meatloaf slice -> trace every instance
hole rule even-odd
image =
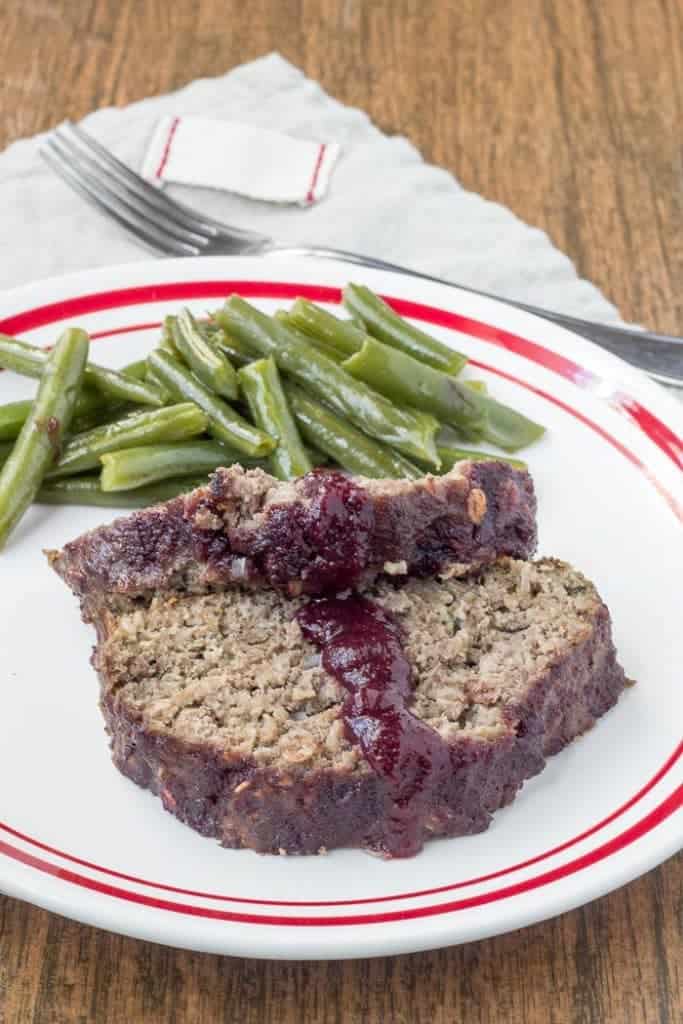
[[[305,641],[296,616],[308,599],[286,599],[274,589],[234,587],[208,594],[166,593],[154,597],[149,604],[117,613],[101,608],[94,662],[101,681],[101,703],[117,768],[132,780],[159,795],[165,808],[196,830],[230,847],[247,847],[265,853],[317,853],[336,847],[362,847],[391,856],[389,820],[392,810],[382,778],[373,771],[344,726],[341,713],[345,692],[322,668],[319,650]],[[364,588],[364,597],[380,605],[399,625],[412,671],[412,713],[442,738],[450,756],[449,769],[419,803],[419,842],[430,836],[459,836],[485,830],[495,810],[511,802],[525,780],[541,771],[546,759],[587,729],[615,703],[626,682],[612,643],[609,613],[592,584],[570,566],[555,560],[532,562],[503,559],[469,578],[409,579],[400,586],[385,577]]]
[[[239,466],[219,470],[207,486],[153,508],[129,515],[84,535],[49,556],[54,568],[84,601],[85,609],[103,602],[117,607],[121,599],[171,590],[198,592],[236,582],[265,582],[295,596],[302,593],[317,594],[369,582],[380,573],[430,575],[454,563],[485,563],[501,555],[525,558],[532,554],[536,544],[535,499],[531,476],[499,461],[464,462],[442,477],[427,476],[417,481],[349,478],[336,471],[317,470],[291,483],[281,483],[260,470],[245,471]]]

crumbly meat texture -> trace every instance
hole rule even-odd
[[[131,514],[87,533],[48,556],[53,567],[81,599],[86,614],[97,615],[100,605],[121,609],[129,599],[166,591],[204,592],[237,582],[272,586],[290,595],[317,594],[367,584],[379,575],[432,575],[449,567],[487,563],[502,555],[529,558],[536,546],[536,502],[530,475],[497,461],[461,462],[441,478],[429,475],[417,481],[349,478],[336,471],[318,470],[292,482],[280,483],[259,469],[246,471],[237,466],[217,471],[209,485],[161,505]]]
[[[100,640],[93,659],[101,680],[101,703],[117,767],[132,780],[160,795],[166,809],[203,834],[218,838],[224,845],[274,853],[311,853],[343,846],[377,847],[387,807],[383,785],[347,736],[340,714],[343,691],[321,668],[319,653],[303,639],[295,616],[302,599],[288,600],[273,590],[235,587],[209,594],[166,593],[119,614],[104,608],[96,622]],[[530,562],[503,559],[469,578],[411,579],[399,586],[384,578],[365,588],[365,595],[391,611],[401,625],[414,681],[413,713],[440,733],[450,747],[452,772],[425,804],[421,824],[423,837],[466,835],[486,828],[494,811],[512,800],[524,781],[542,770],[546,759],[592,725],[616,701],[626,682],[612,643],[609,613],[591,583],[569,566],[553,560]]]

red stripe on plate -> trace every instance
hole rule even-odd
[[[320,302],[340,303],[340,289],[321,286],[256,282],[211,281],[168,284],[126,289],[74,298],[25,312],[0,323],[0,329],[9,334],[34,329],[57,320],[122,306],[184,298],[223,297],[233,289],[247,297],[290,298],[302,295]],[[514,334],[449,312],[403,300],[388,298],[393,307],[403,315],[455,329],[507,349],[547,368],[580,386],[591,386],[599,379],[568,359]],[[252,900],[198,893],[143,880],[107,869],[61,852],[0,824],[0,828],[38,847],[74,862],[119,878],[182,894],[247,903],[300,906],[335,906],[409,898],[460,888],[504,875],[544,859],[593,834],[631,807],[654,785],[681,755],[683,743],[651,781],[618,810],[589,830],[546,853],[488,876],[434,889],[367,900],[292,903]],[[570,873],[566,865],[529,881],[497,891],[502,895],[489,894],[437,908],[429,908],[384,915],[367,915],[363,918],[298,919],[272,918],[223,913],[169,903],[167,910],[262,923],[306,924],[367,923],[445,912],[498,898],[503,898]],[[470,360],[473,364],[519,384],[558,406],[593,430],[648,476],[679,517],[683,518],[681,507],[653,476],[648,468],[627,448],[601,427],[556,397],[506,372],[476,360]],[[609,398],[673,461],[680,465],[681,440],[660,420],[629,396],[615,393]],[[163,906],[166,902],[125,892],[79,876],[0,842],[0,851],[41,868],[59,877],[151,905]],[[157,322],[93,333],[92,337],[103,337],[157,327]],[[669,806],[670,797],[642,821],[654,821],[658,811]],[[595,851],[570,863],[584,867]],[[614,839],[597,850],[612,850]],[[635,825],[621,836],[635,835]]]
[[[504,378],[530,391],[557,406],[587,426],[610,444],[642,472],[650,481],[671,508],[679,520],[683,521],[683,506],[664,488],[640,459],[613,436],[589,418],[558,398],[518,377],[482,361],[469,357],[469,364]],[[638,414],[640,425],[670,457],[674,455],[670,439],[676,437],[661,422],[641,408]],[[137,324],[91,333],[91,339],[101,339],[116,335],[157,328],[161,326],[159,322]],[[626,396],[622,396],[623,401],[632,402]]]
[[[193,890],[155,882],[132,875],[103,867],[95,863],[69,854],[32,838],[0,821],[0,829],[6,833],[37,848],[79,865],[122,880],[176,894],[220,901],[264,906],[313,907],[354,906],[372,903],[381,903],[423,897],[464,888],[496,879],[531,866],[568,849],[606,827],[635,805],[660,782],[683,755],[683,740],[653,777],[632,797],[609,815],[578,835],[545,852],[511,866],[485,875],[438,887],[378,897],[327,901],[285,901],[239,897]]]
[[[601,426],[560,399],[549,393],[507,372],[475,359],[469,358],[469,364],[497,375],[529,390],[560,408],[588,427],[613,447],[644,474],[664,499],[678,519],[683,523],[683,505],[674,498],[635,454]]]
[[[503,329],[465,316],[412,301],[383,296],[384,300],[401,316],[416,319],[453,330],[492,344],[527,358],[534,362],[547,368],[582,387],[597,380],[594,374],[565,357],[536,343]]]
[[[331,287],[256,281],[213,280],[205,281],[166,283],[133,287],[69,298],[14,315],[0,322],[0,331],[9,334],[15,334],[48,325],[56,322],[110,309],[159,302],[201,298],[225,298],[232,292],[239,292],[244,298],[269,298],[280,299],[295,298],[301,295],[323,302],[341,302],[341,288]]]
[[[90,340],[97,340],[122,334],[133,333],[139,331],[161,328],[162,324],[158,321],[127,326],[101,331],[93,332],[89,333]]]
[[[139,304],[197,298],[224,298],[233,290],[245,297],[287,299],[302,296],[318,302],[341,303],[341,289],[336,287],[293,283],[253,281],[208,281],[163,283],[108,291],[70,298],[11,316],[0,322],[0,331],[11,335],[32,330],[55,322],[109,309]],[[595,386],[601,380],[571,360],[538,344],[506,330],[439,308],[389,296],[382,296],[401,315],[452,329],[503,348],[545,367],[582,388]],[[683,468],[683,444],[680,438],[655,416],[630,396],[615,391],[608,400],[630,418],[679,468]]]
[[[601,383],[601,379],[564,356],[520,336],[485,323],[443,310],[404,300],[384,296],[385,300],[401,315],[449,328],[490,343],[527,358],[536,364],[541,365],[583,388],[593,387]],[[634,421],[679,468],[683,468],[683,440],[633,398],[615,390],[609,397],[609,402]]]
[[[629,396],[619,392],[615,397],[614,405],[638,424],[641,430],[649,436],[658,446],[679,468],[683,468],[683,440],[677,435],[665,424]]]
[[[17,861],[60,879],[98,893],[152,908],[190,916],[235,923],[308,927],[330,927],[363,925],[396,922],[451,913],[493,903],[543,887],[591,866],[627,847],[651,831],[683,806],[683,786],[681,786],[661,804],[640,821],[616,837],[584,855],[568,863],[529,880],[522,881],[487,893],[442,904],[374,914],[340,915],[320,917],[256,914],[222,910],[175,902],[122,889],[56,866],[1,841],[0,852]]]

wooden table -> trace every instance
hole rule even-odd
[[[466,186],[511,207],[521,218],[546,230],[586,276],[602,287],[627,318],[683,335],[683,8],[677,0],[231,0],[6,0],[0,12],[0,146],[107,104],[126,104],[278,49],[341,100],[365,109],[384,131],[405,133],[433,161],[451,169]],[[322,964],[266,963],[187,953],[111,935],[0,897],[0,1024],[194,1022],[391,1022],[442,1024],[454,1022],[633,1024],[680,1021],[683,1010],[683,859],[679,857],[620,891],[562,918],[499,938],[439,952],[370,961]]]

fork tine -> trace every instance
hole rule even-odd
[[[71,168],[64,157],[54,144],[53,139],[48,139],[41,151],[42,157],[55,172],[72,188],[93,205],[104,212],[137,238],[156,251],[177,256],[189,256],[200,255],[197,248],[178,241],[167,233],[153,227],[137,218],[133,219],[122,203],[114,203],[101,195],[77,173]]]
[[[97,141],[78,126],[68,121],[56,128],[54,133],[62,142],[69,142],[73,147],[73,142],[68,136],[73,136],[79,143],[79,153],[84,151],[102,167],[114,175],[137,195],[173,219],[179,224],[191,230],[214,236],[218,234],[217,228],[197,215],[186,214],[179,206],[156,187],[147,182],[124,164]]]
[[[93,185],[116,198],[157,227],[166,231],[181,242],[203,249],[213,237],[193,231],[170,220],[165,212],[160,211],[145,198],[141,198],[130,189],[106,171],[84,151],[70,140],[55,133],[51,136],[53,148],[57,148],[63,157],[81,177],[87,177]]]
[[[69,121],[65,121],[55,132],[63,138],[68,133],[74,136],[90,155],[129,186],[139,196],[146,199],[159,210],[164,212],[179,224],[199,233],[256,243],[270,241],[267,237],[259,233],[231,226],[196,211],[177,200],[173,199],[130,169],[127,165],[117,158],[81,127]]]

